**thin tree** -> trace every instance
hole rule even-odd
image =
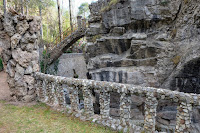
[[[28,5],[29,1],[27,0],[26,1],[26,15],[28,15],[29,14],[28,9]]]
[[[24,1],[25,0],[21,0],[21,13],[24,14],[24,3],[23,5]]]
[[[39,0],[39,14],[42,20],[42,0]],[[43,26],[41,25],[40,31],[41,39],[43,38]]]
[[[61,42],[62,38],[62,22],[61,17],[60,4],[59,0],[57,0],[57,2],[58,14],[59,26],[60,40]]]
[[[72,16],[73,18],[72,13],[72,9],[73,11],[72,6],[72,0],[69,0],[69,9],[70,19],[70,23],[71,31],[73,31],[73,23]]]
[[[4,12],[4,14],[6,14],[7,6],[7,0],[3,0]]]

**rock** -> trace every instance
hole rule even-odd
[[[15,35],[11,37],[11,48],[13,49],[17,48],[18,45],[21,38],[21,35],[17,33]]]
[[[147,35],[144,33],[129,33],[127,36],[128,39],[139,40],[146,40],[147,39]]]
[[[23,97],[23,101],[29,103],[35,100],[35,95],[27,95]]]
[[[21,21],[20,20],[17,24],[16,29],[18,34],[19,33],[21,35],[22,35],[26,32],[29,27],[29,25],[27,21],[25,20]]]
[[[14,67],[13,68],[10,62],[8,63],[6,69],[7,67],[6,71],[11,78],[13,78],[15,76],[15,72]]]
[[[32,35],[28,32],[26,32],[21,41],[22,45],[23,43],[27,44],[30,43],[34,43],[37,38],[36,34],[32,34]]]
[[[28,66],[25,71],[25,74],[31,74],[33,71],[32,66]]]
[[[25,51],[23,51],[19,48],[17,48],[17,49],[12,51],[12,55],[15,60],[22,66],[24,67],[28,67],[30,63],[30,62],[35,58],[31,56],[34,56],[30,53]]]
[[[2,53],[3,53],[3,60],[4,62],[8,62],[11,57],[11,51],[9,50],[4,49]]]
[[[8,34],[4,31],[0,31],[0,36],[1,34],[0,39],[0,46],[4,49],[6,50],[10,48],[11,47],[10,42],[11,39],[10,38]]]
[[[16,70],[16,73],[18,73],[23,76],[24,75],[24,71],[25,71],[23,67],[21,67],[18,63],[16,66],[15,72]]]
[[[30,28],[29,26],[30,30],[30,33],[33,34],[34,34],[40,30],[41,22],[41,18],[39,17],[34,17],[32,22],[30,22]]]
[[[7,17],[5,19],[4,17],[4,22],[3,23],[4,29],[6,32],[10,37],[14,35],[16,31],[15,30],[14,25],[12,20]]]

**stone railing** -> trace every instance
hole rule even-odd
[[[84,116],[89,120],[93,118],[94,114],[92,95],[91,91],[92,89],[100,91],[100,96],[99,100],[100,106],[100,116],[96,120],[97,123],[102,124],[110,127],[117,130],[122,130],[125,132],[130,131],[130,130],[134,132],[138,130],[149,133],[155,132],[156,118],[156,111],[158,103],[158,100],[168,100],[175,103],[178,103],[176,119],[176,126],[175,131],[176,133],[185,132],[190,132],[191,128],[191,123],[192,107],[200,105],[200,95],[195,94],[191,94],[163,89],[159,89],[147,87],[142,87],[124,84],[114,83],[109,82],[80,79],[67,78],[39,73],[36,73],[35,76],[37,81],[38,91],[38,97],[40,101],[45,103],[51,106],[55,105],[59,105],[61,107],[67,107],[65,100],[65,96],[64,91],[62,85],[67,85],[69,90],[69,95],[71,103],[70,112],[76,115],[80,113],[79,106],[78,90],[83,90],[84,106],[84,110],[80,116]],[[144,126],[142,127],[135,126],[130,119],[131,95],[135,95],[139,96],[146,97],[145,106],[145,113]],[[110,92],[116,92],[120,94],[120,119],[111,118],[109,114],[110,110]],[[94,118],[92,122],[95,122]]]

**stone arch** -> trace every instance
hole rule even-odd
[[[170,83],[170,89],[175,90],[182,92],[191,93],[195,93],[200,94],[200,58],[196,58],[198,59],[194,59],[185,64],[183,67]]]

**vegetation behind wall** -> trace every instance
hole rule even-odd
[[[3,69],[3,63],[1,57],[0,59],[0,71],[4,70]]]

